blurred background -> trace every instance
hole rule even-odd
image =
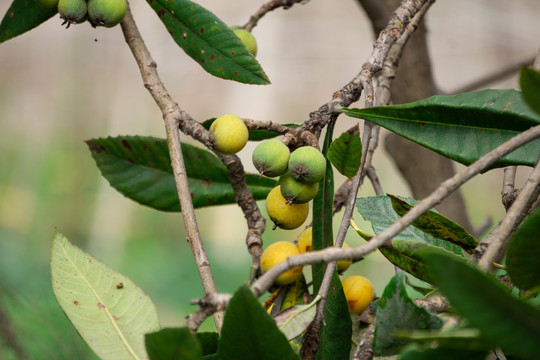
[[[117,193],[101,176],[83,140],[92,138],[123,135],[165,136],[160,112],[141,81],[140,74],[119,26],[111,29],[93,28],[87,23],[64,29],[57,15],[34,30],[0,44],[0,305],[5,310],[0,322],[16,334],[28,359],[95,359],[55,302],[50,283],[49,260],[52,235],[57,228],[73,243],[130,278],[155,301],[162,326],[180,326],[193,309],[188,300],[204,296],[179,213],[161,213],[139,205]],[[251,86],[218,79],[206,73],[177,46],[144,0],[131,0],[132,11],[144,39],[158,65],[160,76],[178,105],[199,121],[229,113],[248,118],[285,123],[299,123],[308,119],[309,113],[331,99],[332,94],[356,75],[371,53],[374,35],[369,21],[355,0],[314,1],[268,14],[253,31],[259,45],[258,59],[273,84],[268,86]],[[502,0],[439,0],[427,15],[428,40],[436,83],[441,92],[451,92],[507,66],[532,58],[538,49],[540,2],[533,0],[506,1]],[[232,292],[249,278],[250,260],[244,242],[247,227],[238,206],[200,208],[196,212],[219,292]],[[500,200],[502,172],[496,169],[478,177],[462,188],[473,226],[479,227],[489,216],[496,225],[505,212]],[[243,25],[263,2],[250,0],[229,1],[198,0],[229,25]],[[377,252],[351,267],[347,274],[361,274],[371,279],[379,295],[395,269]],[[409,189],[381,147],[373,162],[386,192],[409,197]],[[294,240],[303,229],[289,231],[268,229],[263,237],[265,244],[280,240]],[[249,143],[239,154],[248,172],[254,172],[250,155],[257,143]],[[491,84],[490,88],[519,88],[515,75]],[[356,120],[340,116],[336,135],[356,124]],[[0,341],[0,359],[17,359],[16,355]],[[346,240],[352,247],[363,242],[350,230]],[[375,194],[367,181],[358,195],[367,196]],[[4,15],[12,1],[0,0],[0,15]],[[531,169],[518,169],[518,187]],[[202,330],[212,330],[212,319],[203,324]],[[356,223],[363,223],[360,214],[354,213]],[[345,179],[336,175],[336,187]]]

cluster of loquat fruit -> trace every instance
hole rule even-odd
[[[318,193],[318,183],[324,176],[326,169],[326,159],[316,148],[309,146],[303,146],[290,153],[289,148],[276,138],[262,142],[254,150],[252,156],[253,164],[262,176],[275,177],[280,176],[279,185],[268,194],[266,201],[266,208],[269,216],[276,226],[285,229],[295,229],[301,226],[307,218],[309,210],[308,202],[312,200]],[[247,127],[241,119],[233,115],[225,115],[215,119],[210,128],[210,136],[216,150],[224,154],[234,154],[242,149],[247,142],[249,136]],[[291,242],[283,241],[276,242],[267,247],[261,258],[261,269],[266,272],[289,257],[312,251],[312,228],[308,227],[300,236],[297,245]],[[373,286],[367,278],[360,276],[349,276],[342,280],[342,285],[348,304],[350,312],[359,315],[368,307],[374,296]],[[282,286],[296,282],[302,275],[303,268],[299,266],[291,269],[281,274],[276,280],[276,284]],[[339,260],[337,264],[338,273],[342,274],[352,264],[352,260]],[[342,247],[349,247],[345,243]]]
[[[126,14],[127,8],[127,0],[35,0],[39,5],[50,8],[57,7],[61,18],[64,19],[64,24],[67,23],[67,28],[71,24],[79,24],[88,20],[94,27],[98,26],[113,27],[120,23]]]

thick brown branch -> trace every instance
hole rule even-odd
[[[151,94],[162,112],[165,124],[170,156],[184,223],[187,234],[187,240],[191,248],[206,295],[217,294],[217,289],[214,281],[209,262],[202,240],[195,215],[184,164],[178,127],[183,126],[195,130],[203,134],[207,131],[195,122],[181,110],[171,97],[157,74],[156,65],[144,43],[132,16],[129,7],[127,13],[121,25],[126,40],[138,64],[145,86]],[[223,312],[216,312],[214,316],[215,325],[219,333],[223,320]]]

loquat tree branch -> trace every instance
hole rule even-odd
[[[356,260],[374,251],[398,234],[424,213],[447,197],[454,191],[468,181],[492,165],[498,160],[523,145],[540,137],[540,124],[517,135],[488,153],[465,169],[444,182],[434,191],[393,224],[378,235],[371,238],[369,242],[358,247],[339,249],[334,247],[290,257],[285,261],[270,269],[250,287],[256,296],[261,296],[273,283],[280,274],[294,267],[348,259]]]
[[[190,314],[187,318],[186,322],[186,326],[192,333],[196,333],[203,322],[208,317],[217,312],[223,312],[233,295],[227,294],[220,294],[216,293],[214,294],[208,294],[203,298],[190,301],[190,305],[198,305],[198,307],[193,314]]]
[[[255,14],[251,16],[249,20],[242,28],[250,32],[251,32],[253,28],[257,25],[259,20],[269,12],[281,7],[288,9],[294,5],[298,3],[306,3],[310,0],[272,0],[267,3],[263,4],[259,10]]]
[[[503,186],[501,194],[502,196],[502,202],[504,206],[507,211],[515,200],[519,192],[514,186],[515,179],[517,167],[515,166],[509,166],[504,168],[503,182]]]
[[[204,289],[206,295],[216,294],[217,290],[207,255],[202,240],[195,215],[181,148],[180,136],[178,128],[183,125],[200,134],[205,134],[206,130],[199,124],[199,126],[174,102],[157,74],[156,65],[144,43],[128,6],[128,10],[121,24],[125,39],[137,62],[145,86],[151,94],[162,112],[164,120],[172,167],[185,228],[187,233],[187,240],[190,245]],[[216,327],[219,333],[223,322],[223,312],[214,312],[214,319]]]
[[[502,258],[507,245],[510,240],[512,235],[523,221],[534,202],[538,197],[540,193],[540,159],[536,165],[531,175],[515,200],[508,210],[507,214],[498,226],[492,230],[483,242],[487,244],[487,248],[479,261],[478,266],[487,271],[491,270],[493,262],[498,262]]]

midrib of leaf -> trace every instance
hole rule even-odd
[[[70,263],[77,271],[81,276],[81,277],[85,282],[99,303],[105,306],[101,309],[105,311],[105,312],[110,321],[119,337],[129,353],[133,358],[137,360],[141,360],[133,350],[112,316],[112,314],[108,311],[108,307],[104,303],[98,294],[94,289],[87,279],[76,264],[72,261],[71,257],[67,252],[63,243],[62,245],[62,249]]]

